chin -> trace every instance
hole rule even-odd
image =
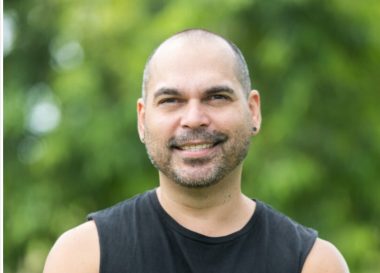
[[[221,173],[221,170],[217,171],[208,169],[209,170],[204,170],[200,171],[198,167],[198,170],[193,171],[196,173],[184,175],[184,172],[179,172],[181,173],[176,172],[171,174],[169,178],[177,184],[184,187],[189,188],[204,188],[212,186],[218,184],[223,178],[225,176],[223,170]]]

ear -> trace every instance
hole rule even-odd
[[[262,118],[261,117],[260,98],[259,92],[256,90],[252,90],[249,95],[248,99],[248,103],[251,114],[252,124],[252,135],[257,135],[260,130],[261,126],[261,122]],[[257,128],[256,129],[254,132],[253,128]]]
[[[139,98],[137,102],[137,119],[138,131],[139,137],[142,143],[144,143],[145,129],[144,121],[145,117],[145,106],[143,98]]]

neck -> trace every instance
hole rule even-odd
[[[181,225],[191,230],[211,237],[227,235],[239,230],[248,222],[252,215],[256,204],[241,193],[241,175],[242,167],[239,166],[225,178],[214,185],[203,188],[188,188],[177,184],[160,173],[160,186],[157,191],[159,201],[165,211]]]

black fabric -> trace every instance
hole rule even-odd
[[[317,237],[317,232],[301,225],[274,210],[263,202],[256,200],[257,205],[254,215],[246,225],[239,231],[223,237],[208,237],[191,231],[181,226],[163,210],[159,202],[155,189],[120,203],[112,207],[89,215],[87,219],[95,221],[98,230],[101,256],[100,267],[100,273],[204,273],[243,273],[247,272],[256,273],[300,273],[305,260]]]

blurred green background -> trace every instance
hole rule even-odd
[[[150,164],[136,131],[136,100],[140,95],[143,66],[150,52],[166,37],[184,28],[201,27],[214,31],[232,40],[241,48],[248,62],[254,87],[262,93],[263,129],[254,141],[245,164],[243,188],[247,195],[261,199],[300,222],[319,230],[320,236],[333,242],[345,256],[353,273],[380,273],[380,34],[380,2],[376,0],[357,1],[337,0],[208,0],[180,1],[148,0],[26,0],[9,0],[4,3],[4,192],[4,265],[6,273],[41,272],[48,251],[61,233],[83,222],[87,213],[106,207],[158,185],[156,171]]]

